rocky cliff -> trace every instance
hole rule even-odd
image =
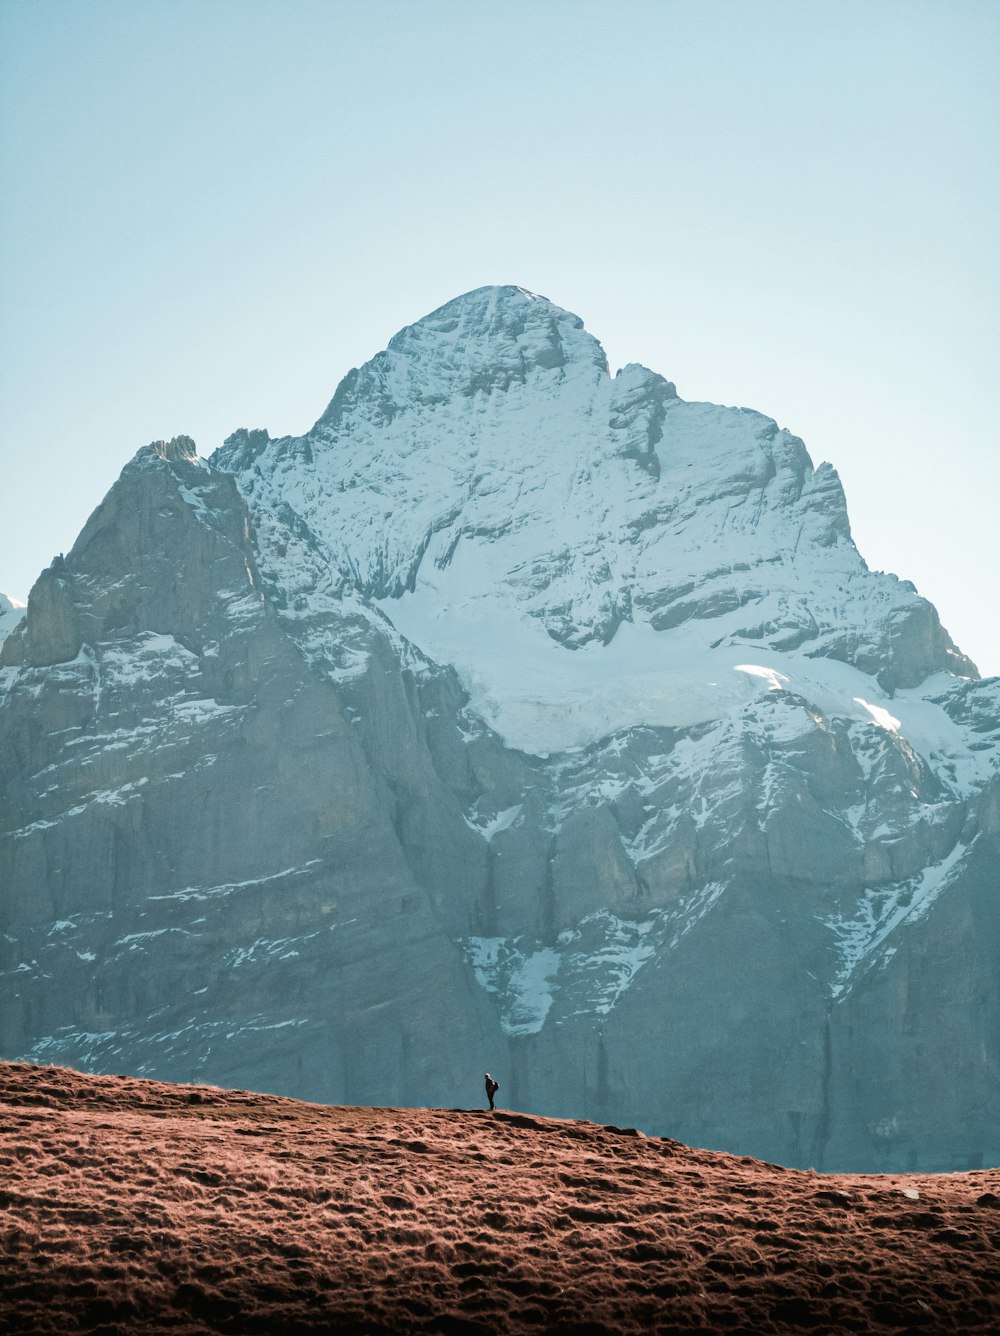
[[[670,382],[636,365],[611,376],[602,350],[576,317],[518,288],[487,288],[461,297],[396,336],[382,354],[346,377],[313,430],[297,439],[239,430],[206,462],[186,437],[140,450],[66,556],[39,577],[23,621],[0,650],[0,1050],[5,1055],[361,1103],[458,1103],[489,1066],[511,1103],[540,1112],[626,1122],[702,1144],[828,1169],[959,1168],[1000,1161],[1000,877],[1000,680],[982,680],[910,584],[869,570],[853,544],[838,476],[763,415],[681,400]]]

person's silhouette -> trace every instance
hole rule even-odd
[[[485,1087],[489,1102],[490,1110],[495,1109],[494,1097],[499,1088],[499,1083],[493,1080],[489,1073],[485,1073]]]

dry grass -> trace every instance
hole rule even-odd
[[[0,1329],[7,1333],[256,1332],[682,1332],[973,1332],[1000,1332],[1000,1170],[937,1176],[819,1176],[648,1138],[629,1130],[499,1112],[322,1107],[258,1095],[0,1063]]]

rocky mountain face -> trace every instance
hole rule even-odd
[[[824,1169],[955,1169],[1000,1162],[1000,679],[982,680],[910,584],[868,569],[852,542],[842,488],[831,466],[813,467],[803,443],[757,412],[682,401],[671,382],[637,365],[610,376],[603,351],[575,316],[515,287],[470,292],[398,334],[383,353],[346,377],[314,428],[300,439],[239,430],[206,462],[186,437],[140,449],[65,558],[42,573],[0,656],[0,1054],[10,1057],[267,1090],[338,1103],[468,1105],[489,1068],[507,1106],[634,1125],[696,1143]]]

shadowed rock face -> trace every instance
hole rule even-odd
[[[398,335],[370,364],[347,377],[315,429],[295,440],[241,430],[206,464],[186,437],[140,450],[66,555],[38,578],[24,619],[0,651],[0,1050],[7,1055],[359,1103],[460,1103],[488,1066],[513,1104],[537,1112],[618,1122],[794,1164],[836,1169],[963,1168],[1000,1159],[999,681],[981,681],[910,585],[868,570],[853,545],[837,474],[759,413],[683,402],[669,382],[638,366],[610,376],[600,347],[577,318],[515,287],[469,293]]]
[[[577,1121],[556,1121],[507,1111],[326,1107],[246,1093],[0,1064],[0,1109],[4,1119],[3,1249],[0,1253],[0,1321],[5,1332],[45,1336],[66,1331],[310,1332],[563,1332],[570,1336],[620,1336],[651,1331],[785,1332],[996,1332],[1000,1313],[995,1239],[1000,1196],[1000,1170],[943,1176],[821,1176],[642,1136],[634,1129]]]

